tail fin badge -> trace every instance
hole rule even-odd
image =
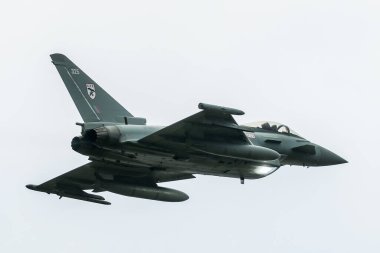
[[[86,84],[87,90],[87,92],[90,98],[93,99],[95,98],[96,94],[95,89],[95,85],[93,84]]]

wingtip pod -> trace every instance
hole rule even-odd
[[[198,108],[203,110],[210,111],[220,112],[229,114],[234,115],[244,115],[245,113],[241,110],[233,108],[226,107],[215,105],[203,103],[199,103],[198,106]]]
[[[29,184],[25,186],[27,188],[33,190],[37,187],[35,186],[37,185]]]
[[[31,190],[38,191],[42,191],[38,186],[38,185],[29,184],[25,186],[26,188]]]

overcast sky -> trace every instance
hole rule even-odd
[[[380,252],[379,155],[380,1],[339,1],[329,0],[293,1],[287,0],[251,1],[157,1],[17,1],[3,2],[0,9],[0,68],[1,100],[1,167],[0,252],[235,252]],[[248,181],[243,185],[236,179],[202,176],[195,179],[162,184],[185,192],[191,197],[183,203],[167,203],[125,197],[109,193],[103,194],[113,205],[106,206],[34,192],[23,187],[29,183],[39,184],[87,162],[85,157],[73,151],[70,146],[71,139],[81,132],[76,124],[81,118],[49,57],[51,53],[64,53],[135,115],[147,118],[149,124],[167,125],[198,112],[197,103],[204,102],[242,109],[246,114],[235,118],[241,124],[259,120],[273,120],[287,124],[306,138],[331,150],[348,160],[349,164],[321,168],[283,167],[267,178]]]

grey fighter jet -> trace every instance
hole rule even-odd
[[[89,157],[90,162],[39,185],[26,185],[28,189],[70,198],[103,204],[111,204],[95,193],[106,191],[127,196],[155,200],[173,202],[186,201],[189,197],[186,193],[156,185],[164,182],[194,178],[194,174],[198,174],[236,178],[243,184],[245,179],[258,179],[269,175],[284,165],[315,166],[325,166],[346,163],[347,161],[330,151],[305,139],[285,125],[271,122],[262,122],[244,125],[238,125],[232,115],[244,115],[242,110],[202,103],[198,105],[200,111],[167,127],[146,125],[146,119],[134,116],[121,105],[63,54],[52,54],[51,58],[83,119],[83,123],[77,123],[81,128],[81,135],[73,138],[71,146],[74,151]]]

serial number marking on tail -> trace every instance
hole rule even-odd
[[[71,74],[77,75],[81,74],[79,72],[79,69],[73,69],[72,67],[71,72]]]

